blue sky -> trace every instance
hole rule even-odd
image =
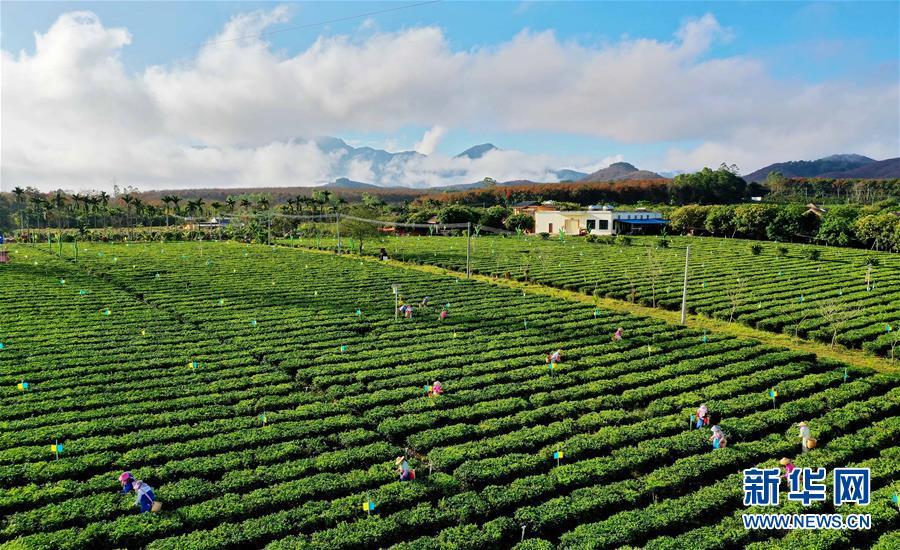
[[[708,43],[683,63],[686,73],[699,66],[709,71],[719,59],[733,65],[735,73],[758,72],[766,81],[758,86],[778,97],[778,90],[806,90],[805,94],[816,94],[820,87],[838,87],[847,97],[843,106],[850,110],[870,84],[896,94],[900,45],[900,2],[460,2],[444,1],[360,18],[273,33],[261,39],[273,57],[287,59],[302,55],[323,38],[343,37],[352,43],[363,44],[380,35],[399,35],[426,27],[438,28],[450,62],[454,54],[467,54],[473,59],[505,47],[526,31],[533,37],[549,30],[566,57],[579,60],[585,50],[605,61],[619,48],[637,48],[642,40],[664,45],[679,43],[679,32],[688,22],[707,16],[716,22]],[[196,64],[201,45],[218,37],[231,18],[258,11],[286,10],[278,19],[263,26],[269,32],[408,5],[394,2],[78,2],[3,2],[0,29],[3,49],[12,59],[35,54],[35,33],[45,33],[64,12],[93,11],[104,29],[124,28],[131,34],[129,43],[119,45],[111,55],[121,61],[124,78],[140,80],[150,66],[158,66],[171,73]],[[597,131],[583,125],[545,122],[551,116],[580,118],[590,106],[580,103],[568,113],[545,114],[540,121],[518,124],[514,115],[504,123],[479,123],[479,113],[439,116],[416,115],[399,124],[370,122],[356,126],[351,119],[320,126],[351,142],[398,150],[412,148],[434,124],[447,128],[433,150],[449,156],[477,143],[489,142],[530,155],[548,155],[570,163],[618,157],[638,163],[656,162],[648,169],[692,169],[721,150],[725,155],[747,136],[765,136],[767,129],[735,127],[728,136],[722,114],[712,118],[709,136],[702,132],[603,130],[604,119],[598,117]],[[794,153],[810,155],[849,152],[888,154],[896,150],[896,140],[858,140],[857,150],[832,150],[828,147],[853,147],[857,143],[849,139],[815,142],[799,137],[807,145]],[[745,162],[788,160],[779,156],[795,152],[769,145],[769,150],[746,156]],[[601,88],[619,86],[615,72],[597,88],[597,103],[605,101]],[[668,82],[653,82],[651,74],[640,81],[665,95]],[[171,138],[206,145],[206,138],[182,134]],[[469,103],[479,103],[479,87],[467,89]],[[624,117],[643,108],[640,102],[622,107]],[[701,109],[697,105],[682,106],[674,99],[672,109]],[[822,118],[835,109],[823,104]],[[273,141],[286,139],[283,133],[271,135]],[[884,118],[897,117],[896,111],[883,113]],[[480,86],[494,86],[485,76]],[[299,127],[295,137],[309,137]],[[424,70],[428,67],[408,67],[409,71]],[[259,135],[256,145],[266,142]],[[459,78],[468,78],[464,68]]]

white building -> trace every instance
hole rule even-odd
[[[599,235],[615,235],[621,233],[629,234],[642,232],[646,228],[656,228],[666,225],[669,221],[663,219],[660,213],[640,209],[632,211],[617,211],[608,206],[600,207],[591,207],[587,210],[569,211],[534,211],[536,233],[545,233],[556,234],[562,230],[568,235],[578,235],[583,231],[590,234]]]

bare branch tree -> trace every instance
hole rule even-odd
[[[830,335],[830,347],[834,347],[838,335],[848,322],[857,317],[860,313],[860,308],[856,307],[849,303],[837,297],[831,297],[818,302],[817,306],[819,313],[825,324]]]
[[[656,308],[656,293],[663,270],[662,263],[653,246],[649,246],[647,251],[645,275],[646,279],[650,286],[651,292],[651,305]]]
[[[747,279],[736,275],[732,283],[726,284],[725,289],[725,293],[729,300],[731,307],[729,318],[729,322],[733,321],[736,311],[747,302],[748,298],[747,289]]]

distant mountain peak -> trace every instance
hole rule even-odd
[[[380,186],[372,184],[351,180],[345,177],[339,177],[329,184],[330,187],[344,189],[378,189]]]
[[[609,182],[627,180],[640,180],[663,179],[659,174],[645,170],[640,170],[630,163],[624,162],[616,162],[611,164],[606,168],[601,169],[586,176],[579,181],[588,182]]]
[[[484,143],[469,148],[454,157],[459,158],[465,157],[471,159],[479,159],[489,152],[495,150],[500,150],[496,146],[490,143]]]
[[[877,162],[873,159],[857,154],[836,154],[815,160],[789,161],[771,164],[745,176],[745,180],[751,182],[760,182],[765,181],[771,172],[778,172],[786,178],[811,178],[828,176],[835,177],[839,174],[856,170]]]
[[[627,162],[616,162],[609,165],[609,168],[616,168],[625,170],[630,171],[638,171],[638,169],[633,165]]]
[[[817,160],[826,161],[841,161],[848,162],[867,163],[876,162],[875,159],[870,158],[862,155],[856,154],[834,154]]]

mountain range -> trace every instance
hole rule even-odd
[[[426,158],[426,155],[413,151],[403,151],[395,153],[369,147],[353,147],[339,138],[329,137],[320,137],[313,140],[320,150],[335,159],[334,172],[343,175],[328,183],[332,186],[344,189],[362,189],[388,186],[360,181],[364,179],[376,182],[386,182],[391,180],[391,174],[397,173],[405,163]],[[626,162],[616,162],[605,168],[589,173],[568,168],[552,169],[547,172],[561,182],[604,182],[645,179],[659,179],[663,177],[651,171],[641,170]],[[478,160],[493,152],[503,151],[491,143],[483,143],[471,147],[454,156],[454,159]],[[483,186],[482,180],[476,182],[442,186],[435,189],[458,190]],[[359,173],[362,166],[367,177],[353,179],[350,174]],[[459,175],[449,168],[443,175],[449,178]],[[533,183],[528,180],[519,179],[501,183]]]
[[[409,166],[421,166],[428,156],[415,151],[402,151],[394,153],[369,147],[354,147],[336,137],[318,137],[313,140],[317,147],[333,160],[331,172],[335,180],[316,182],[340,189],[364,190],[399,186],[395,183],[398,174],[406,173]],[[777,171],[786,177],[871,178],[900,178],[900,157],[880,161],[858,154],[838,154],[811,161],[791,161],[774,163],[743,177],[749,182],[763,182],[770,172]],[[607,167],[588,173],[568,168],[550,168],[544,172],[545,181],[538,182],[523,178],[498,182],[499,185],[558,182],[611,182],[633,180],[665,179],[664,175],[652,171],[640,169],[627,162],[615,162]],[[471,147],[454,156],[455,163],[437,169],[431,174],[439,179],[459,181],[463,176],[477,174],[468,161],[478,161],[488,155],[504,151],[491,143],[482,143]],[[479,175],[476,180],[465,183],[435,186],[424,181],[411,183],[404,186],[415,189],[462,190],[484,186]]]
[[[809,161],[793,161],[774,163],[745,176],[744,179],[749,182],[764,182],[770,173],[779,172],[786,178],[815,178],[819,177],[840,179],[869,178],[900,178],[900,157],[879,161],[865,156],[854,154],[839,154]]]

